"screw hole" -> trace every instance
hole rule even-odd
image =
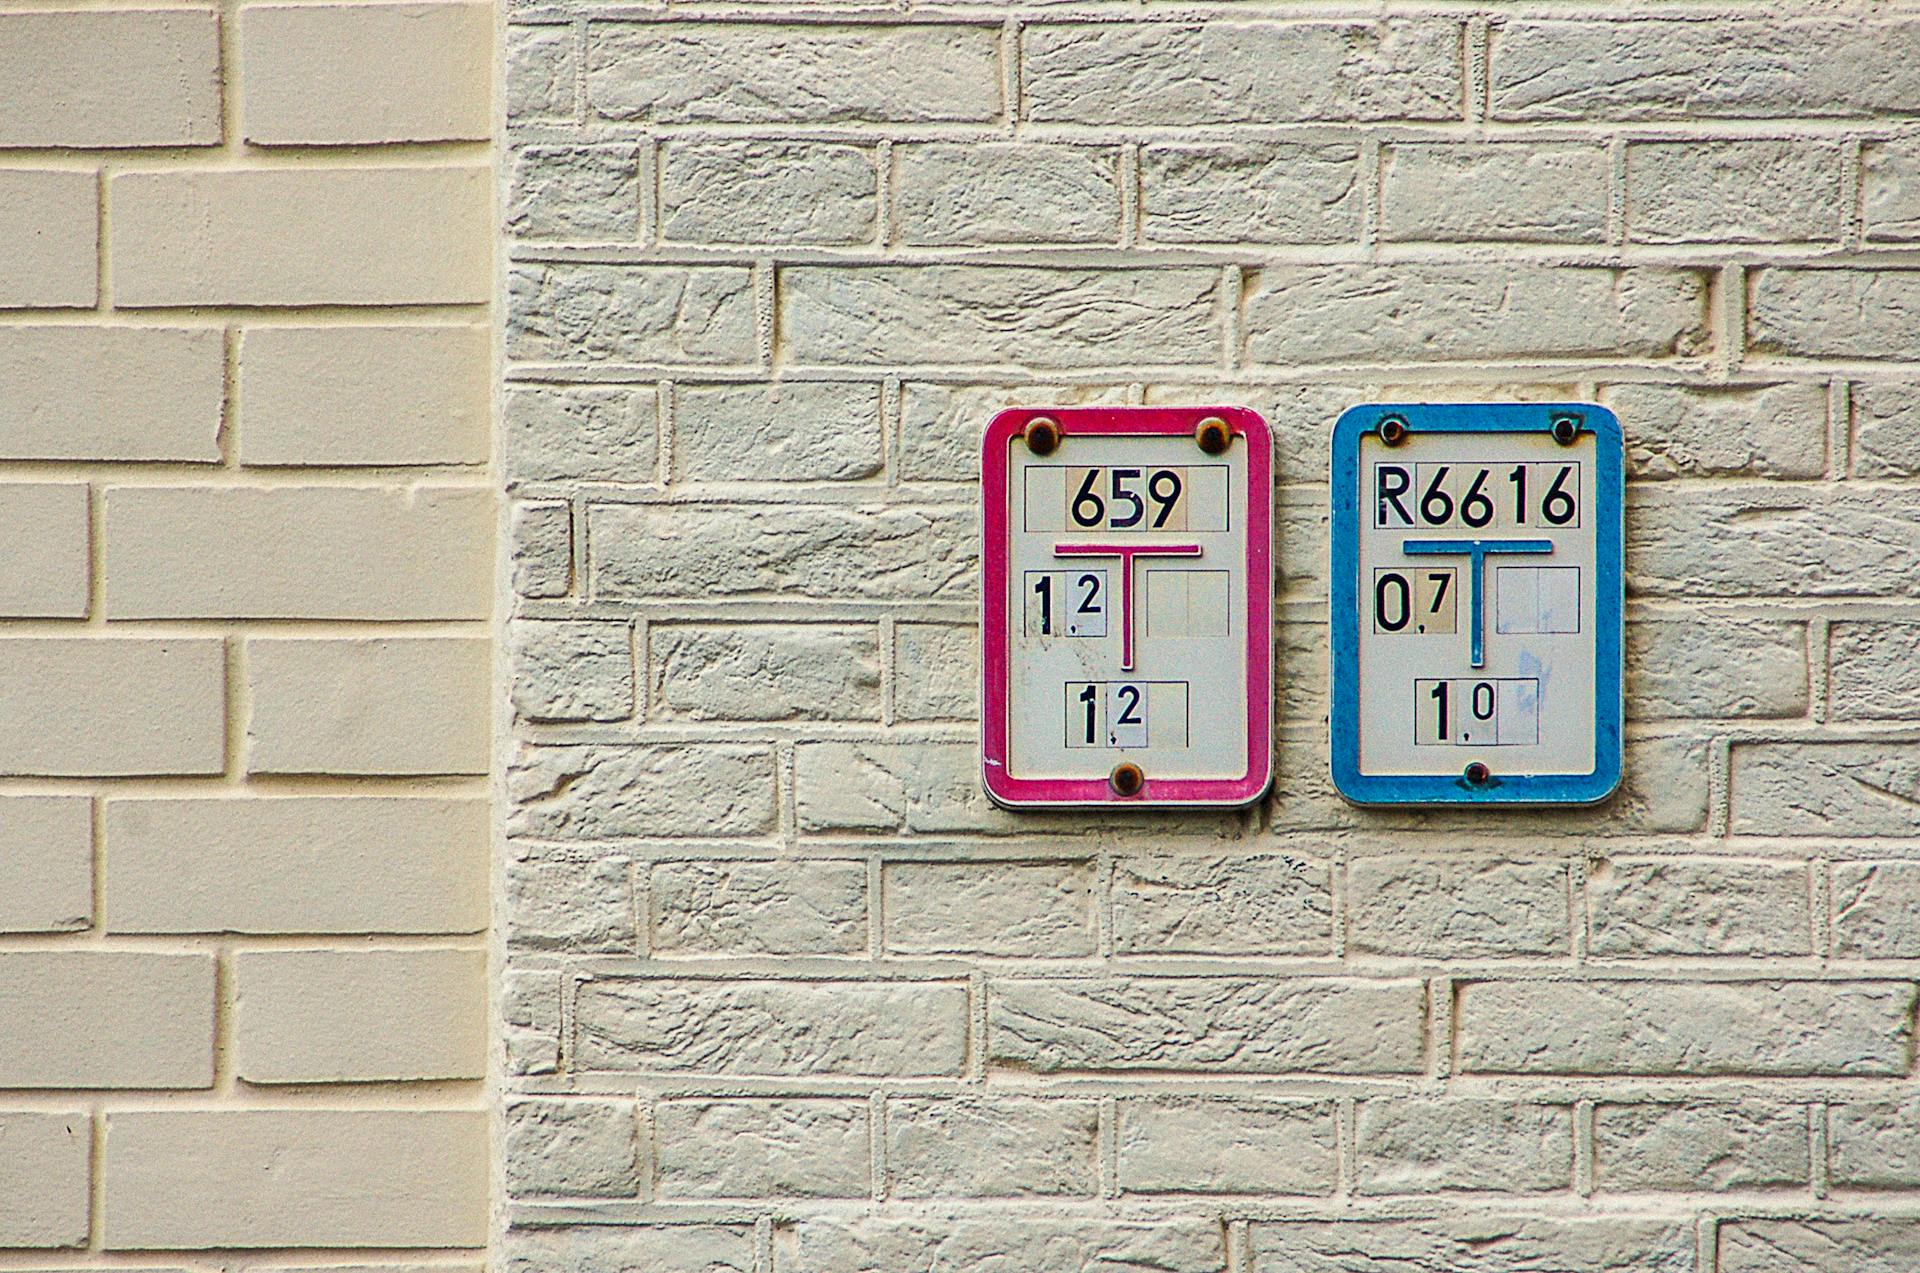
[[[1553,419],[1551,427],[1552,435],[1556,442],[1564,446],[1572,445],[1577,439],[1581,430],[1581,422],[1579,417],[1570,415],[1560,415]]]
[[[1027,425],[1024,433],[1025,441],[1031,452],[1037,455],[1046,455],[1052,453],[1058,446],[1061,439],[1061,435],[1058,425],[1050,419],[1041,417],[1033,420]]]
[[[1409,430],[1406,422],[1402,417],[1390,415],[1379,421],[1378,432],[1382,442],[1389,447],[1399,446],[1407,438]]]
[[[1483,786],[1489,781],[1491,776],[1489,768],[1483,763],[1476,761],[1465,766],[1464,777],[1467,783],[1472,786]]]
[[[1214,416],[1201,420],[1195,431],[1196,443],[1202,451],[1210,455],[1218,455],[1224,453],[1231,444],[1231,432],[1225,421]]]
[[[1130,797],[1139,793],[1144,785],[1145,779],[1144,774],[1139,766],[1130,762],[1123,762],[1115,767],[1110,776],[1110,784],[1115,793],[1123,797]]]

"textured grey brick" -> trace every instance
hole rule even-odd
[[[905,623],[895,626],[895,715],[900,721],[967,720],[978,716],[980,691],[980,660],[977,628],[973,625]]]
[[[643,1269],[650,1273],[755,1273],[753,1225],[697,1223],[678,1224],[592,1225],[575,1228],[529,1228],[510,1231],[502,1241],[504,1273],[629,1273]]]
[[[1039,122],[1119,126],[1343,121],[1457,118],[1462,94],[1459,24],[1442,19],[1407,19],[1382,22],[1043,24],[1026,27],[1023,38],[1023,83],[1026,117]]]
[[[514,149],[504,227],[510,236],[525,241],[591,241],[632,242],[640,237],[642,160],[639,147],[629,145],[530,145]]]
[[[503,463],[511,481],[577,478],[643,483],[656,480],[658,464],[658,398],[652,387],[643,389],[541,386],[514,389],[506,395],[501,436]]]
[[[795,751],[796,814],[803,831],[888,831],[903,827],[916,832],[988,831],[1034,831],[1039,824],[1032,813],[1017,815],[995,808],[981,790],[978,749],[972,744],[928,743],[916,744],[819,742],[799,744]],[[1056,825],[1080,826],[1063,815]]]
[[[1348,945],[1357,952],[1442,958],[1566,954],[1571,946],[1566,868],[1560,863],[1428,859],[1382,856],[1355,859],[1348,865]]]
[[[1629,240],[1648,243],[1708,243],[1834,241],[1842,236],[1846,215],[1842,194],[1843,152],[1837,144],[1774,140],[1713,141],[1691,140],[1683,142],[1636,142],[1626,148],[1626,226]]]
[[[561,1002],[559,974],[550,972],[508,972],[501,978],[501,1003],[500,1007],[502,1048],[508,1073],[516,1075],[551,1074],[558,1070],[560,1054]]]
[[[514,591],[521,596],[538,598],[564,596],[570,589],[573,581],[571,514],[566,503],[517,503],[512,506],[508,545]]]
[[[1097,1145],[1098,1117],[1096,1102],[1053,1098],[1002,1097],[998,1098],[900,1098],[887,1102],[887,1156],[890,1196],[905,1198],[1092,1195],[1098,1191]]]
[[[881,712],[881,663],[877,631],[871,626],[746,624],[730,625],[659,625],[650,628],[650,713],[659,720],[878,720]]]
[[[774,769],[772,752],[762,747],[725,744],[662,744],[658,745],[522,747],[510,759],[506,773],[509,833],[542,838],[600,839],[630,836],[750,834],[770,828],[774,818]]]
[[[859,861],[726,861],[658,864],[651,872],[652,945],[656,953],[695,956],[773,954],[856,954],[866,951],[868,938],[866,867]]]
[[[663,150],[660,195],[663,240],[690,243],[849,244],[872,240],[877,223],[878,181],[873,152],[865,147],[836,143],[719,140],[699,142],[670,141]]]
[[[1916,987],[1906,982],[1693,982],[1532,980],[1470,983],[1457,989],[1458,1056],[1461,1072],[1555,1074],[1728,1075],[1883,1075],[1907,1073]]]
[[[634,1198],[638,1195],[640,1184],[636,1137],[636,1113],[631,1101],[522,1099],[507,1101],[503,1147],[508,1193],[513,1196],[542,1195],[578,1197]]]
[[[628,979],[586,981],[577,991],[575,1060],[582,1070],[629,1070],[738,1075],[903,1077],[958,1074],[966,1056],[967,989],[953,984],[904,982]]]
[[[917,1273],[967,1273],[1001,1269],[1042,1273],[1225,1273],[1224,1230],[1215,1219],[1081,1218],[1022,1211],[1018,1219],[977,1212],[893,1211],[883,1215],[820,1216],[783,1223],[774,1233],[774,1273],[884,1273],[910,1269]]]
[[[1497,266],[1408,263],[1388,265],[1271,266],[1257,271],[1245,303],[1245,354],[1259,363],[1400,361],[1413,351],[1424,359],[1462,360],[1513,357],[1676,357],[1703,352],[1708,346],[1706,275],[1690,270],[1564,267],[1516,262]]]
[[[1293,955],[1330,953],[1332,941],[1331,872],[1325,864],[1285,855],[1182,856],[1126,856],[1115,861],[1112,880],[1113,943],[1116,953]]]
[[[1572,1106],[1473,1099],[1422,1099],[1393,1096],[1357,1101],[1354,1124],[1355,1190],[1367,1194],[1416,1193],[1468,1190],[1528,1193],[1564,1190],[1572,1184],[1574,1127]]]
[[[1748,273],[1747,339],[1750,353],[1793,358],[1890,359],[1909,361],[1920,356],[1920,269],[1805,269],[1770,267]]]
[[[1813,954],[1809,914],[1809,881],[1805,865],[1788,862],[1606,858],[1586,872],[1590,955],[1602,958],[1641,958],[1653,956],[1789,956]]]
[[[868,1108],[865,1102],[830,1100],[671,1099],[657,1104],[654,1119],[659,1195],[666,1198],[865,1197],[870,1189]]]
[[[1891,741],[1848,743],[1760,743],[1735,745],[1732,756],[1732,828],[1735,833],[1805,835],[1912,836],[1920,825],[1920,742]]]
[[[1920,1223],[1911,1217],[1893,1216],[1846,1219],[1741,1219],[1724,1222],[1718,1228],[1719,1273],[1894,1273],[1905,1273],[1920,1266]]]
[[[642,361],[700,365],[753,362],[758,355],[751,277],[746,268],[591,264],[523,264],[512,267],[508,281],[506,340],[509,355],[524,360],[589,362]]]
[[[1864,235],[1870,241],[1911,241],[1920,237],[1920,144],[1909,137],[1867,143],[1862,149],[1861,193]]]
[[[573,26],[569,25],[508,26],[505,39],[507,116],[517,122],[545,119],[571,119],[574,114],[577,67]]]
[[[1564,243],[1601,243],[1606,239],[1611,164],[1604,147],[1583,143],[1396,143],[1383,153],[1380,226],[1382,239],[1448,242],[1488,241]]]
[[[1804,1185],[1809,1177],[1807,1110],[1803,1107],[1745,1101],[1619,1104],[1602,1103],[1594,1109],[1594,1178],[1601,1191],[1676,1191],[1756,1189]]]
[[[1776,718],[1804,716],[1809,702],[1806,625],[1793,621],[1688,619],[1630,621],[1626,629],[1626,707],[1629,718]]]
[[[1117,1183],[1127,1193],[1330,1194],[1336,1183],[1336,1110],[1332,1101],[1299,1099],[1166,1097],[1121,1099],[1116,1110]]]
[[[1096,921],[1094,911],[1094,872],[1091,862],[1020,863],[969,861],[956,863],[896,862],[885,867],[884,882],[887,950],[901,954],[980,954],[998,956],[1085,956],[1094,953]]]
[[[903,387],[900,424],[901,476],[908,481],[979,481],[981,440],[993,415],[1007,406],[1052,406],[1111,405],[1125,402],[1125,387],[1076,385],[990,386],[932,384],[913,381]]]
[[[1829,691],[1832,716],[1837,719],[1920,720],[1920,622],[1860,620],[1834,623],[1830,630],[1830,670]]]
[[[1520,1215],[1474,1215],[1375,1221],[1276,1221],[1255,1223],[1251,1231],[1253,1273],[1695,1273],[1695,1242],[1693,1221],[1608,1217],[1567,1219]]]
[[[1841,958],[1920,958],[1920,863],[1901,861],[1859,861],[1834,863],[1831,877],[1833,953]]]
[[[1650,596],[1815,596],[1872,594],[1920,598],[1920,555],[1912,551],[1912,528],[1920,519],[1920,489],[1849,490],[1817,484],[1730,484],[1724,488],[1644,488],[1628,498],[1627,555],[1635,563],[1626,579],[1629,592]],[[1737,551],[1729,550],[1733,529],[1737,528]]]
[[[516,711],[529,720],[574,721],[617,721],[632,717],[635,704],[634,661],[630,628],[625,623],[514,621],[508,626],[507,641],[511,672],[510,695]]]
[[[1116,243],[1120,233],[1119,151],[1110,147],[998,142],[899,145],[893,149],[896,232],[906,244],[1077,243]]]
[[[1852,467],[1855,474],[1862,477],[1920,477],[1920,387],[1901,384],[1857,384],[1852,392],[1853,428]]]
[[[843,480],[869,477],[879,472],[883,464],[879,384],[793,381],[780,384],[676,385],[674,404],[674,474],[677,480],[700,481],[747,480]]]
[[[1912,1187],[1920,1183],[1920,1099],[1908,1098],[1902,1100],[1833,1104],[1828,1110],[1828,1134],[1831,1180],[1835,1186],[1884,1189]]]
[[[1335,243],[1357,240],[1361,228],[1360,155],[1354,144],[1239,143],[1235,144],[1155,144],[1142,148],[1139,159],[1142,236],[1157,243]]]
[[[808,25],[761,23],[595,23],[590,26],[585,73],[588,110],[603,119],[671,123],[708,122],[789,123],[986,121],[1002,112],[998,26],[931,24]]]
[[[631,953],[636,950],[637,932],[630,861],[623,857],[510,861],[506,869],[506,928],[509,947],[514,950],[550,950],[571,953]]]
[[[1824,384],[1793,383],[1755,386],[1699,387],[1645,383],[1622,383],[1606,387],[1602,399],[1632,425],[1627,431],[1627,458],[1633,478],[1748,476],[1768,478],[1815,478],[1823,475],[1826,463],[1827,393]]]
[[[1419,982],[1229,977],[1170,977],[993,981],[988,991],[988,1052],[993,1062],[1043,1073],[1090,1070],[1148,1071],[1205,1069],[1215,1073],[1406,1073],[1422,1064],[1423,992]]]

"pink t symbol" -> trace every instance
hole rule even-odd
[[[1199,557],[1203,551],[1199,544],[1151,544],[1129,545],[1093,544],[1055,544],[1054,555],[1062,557],[1117,557],[1121,559],[1122,639],[1122,670],[1131,671],[1134,667],[1133,580],[1133,562],[1137,556],[1168,556]]]

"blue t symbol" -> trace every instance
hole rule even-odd
[[[1411,556],[1467,555],[1470,559],[1470,661],[1473,668],[1484,668],[1484,563],[1487,556],[1493,554],[1542,554],[1551,552],[1554,546],[1550,540],[1405,540],[1401,551]]]

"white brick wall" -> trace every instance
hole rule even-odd
[[[1618,3],[1180,4],[601,6],[582,0],[520,0],[506,23],[504,485],[510,504],[506,789],[504,1258],[529,1269],[1250,1273],[1892,1273],[1920,1266],[1914,1016],[1920,977],[1920,273],[1904,253],[1920,231],[1920,14],[1902,0],[1697,6]],[[1599,399],[1621,414],[1629,444],[1627,789],[1605,809],[1478,816],[1347,807],[1325,776],[1326,433],[1344,405],[1401,397]],[[1277,432],[1281,690],[1275,795],[1239,815],[1004,814],[977,783],[977,443],[1002,404],[1200,401],[1253,405]]]

